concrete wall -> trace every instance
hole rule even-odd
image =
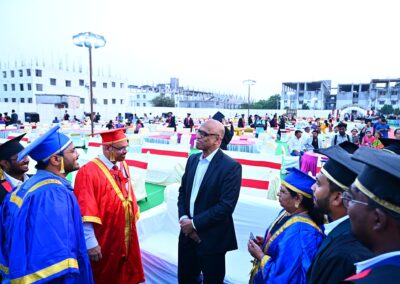
[[[191,113],[193,118],[207,118],[219,111],[229,118],[233,118],[236,114],[239,115],[244,114],[247,118],[247,109],[227,109],[205,108],[185,108],[151,107],[142,107],[130,106],[128,102],[124,106],[118,107],[111,105],[94,105],[94,111],[100,113],[102,121],[107,121],[116,117],[118,113],[126,114],[125,112],[135,113],[141,118],[146,112],[147,116],[151,112],[153,116],[160,115],[172,111],[176,117],[181,118],[186,117],[187,113]],[[1,103],[0,112],[7,112],[10,114],[12,109],[15,109],[18,115],[20,120],[24,121],[24,112],[35,112],[39,113],[41,122],[48,123],[52,121],[56,115],[61,120],[66,110],[67,110],[71,117],[71,118],[75,115],[80,119],[82,118],[84,110],[81,104],[81,108],[76,109],[57,109],[51,104],[33,104]],[[331,110],[297,110],[297,117],[314,117],[327,118]],[[249,114],[253,115],[257,114],[264,117],[266,113],[271,117],[276,113],[280,115],[287,112],[284,110],[251,109]]]

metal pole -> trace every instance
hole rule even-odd
[[[89,53],[89,80],[90,98],[90,111],[91,129],[91,133],[93,136],[94,132],[94,128],[93,111],[93,95],[92,76],[92,51],[91,53],[92,48],[90,47],[88,47]]]
[[[248,117],[247,115],[248,119],[250,115],[249,116],[250,104],[250,82],[248,85]]]

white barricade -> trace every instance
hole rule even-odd
[[[129,167],[131,176],[131,180],[136,198],[137,202],[138,201],[145,199],[147,200],[147,194],[145,184],[146,177],[148,165],[148,154],[134,153],[127,153],[125,161],[126,161]]]
[[[276,196],[280,186],[280,172],[282,159],[281,156],[264,154],[257,154],[237,152],[229,151],[225,151],[225,153],[237,161],[242,165],[242,173],[241,194],[245,194],[267,198],[276,200]]]
[[[163,185],[168,185],[173,183],[180,182],[183,175],[190,149],[188,144],[184,146],[179,144],[177,145],[163,144],[149,143],[145,143],[142,148],[142,153],[149,153],[148,170],[146,178],[146,182]]]

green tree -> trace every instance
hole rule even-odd
[[[395,111],[394,110],[392,105],[387,105],[385,104],[380,110],[381,113],[384,114],[391,114]]]
[[[279,94],[277,94],[272,96],[266,100],[260,100],[254,103],[250,104],[250,109],[279,109],[280,107],[280,98],[281,98]],[[241,106],[242,109],[246,109],[248,108],[248,104],[247,103],[243,103]]]
[[[302,105],[302,109],[305,110],[309,110],[310,108],[307,103],[303,103]]]
[[[151,100],[153,106],[158,107],[175,107],[175,102],[173,99],[166,97],[164,97],[166,96],[162,94]]]
[[[395,108],[397,109],[394,109],[393,113],[395,114],[393,115],[400,115],[400,108]]]
[[[248,109],[248,103],[242,103],[241,105],[241,109]],[[250,103],[250,109],[252,105]]]
[[[274,96],[269,97],[264,106],[265,109],[278,109],[280,108],[280,104],[281,96],[278,94],[272,95]]]

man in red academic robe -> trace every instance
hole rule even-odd
[[[80,205],[84,226],[85,238],[89,256],[91,260],[93,273],[96,284],[106,283],[135,284],[145,281],[136,227],[136,221],[140,215],[131,183],[129,169],[125,160],[128,146],[128,142],[123,129],[114,129],[99,133],[102,137],[103,153],[82,167],[77,174],[74,191]]]

